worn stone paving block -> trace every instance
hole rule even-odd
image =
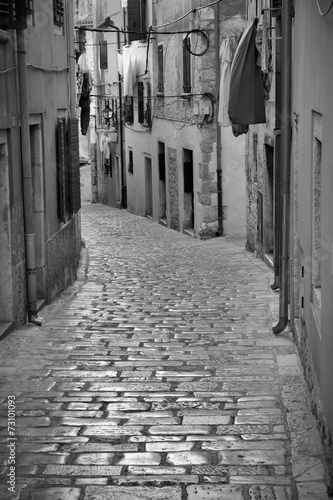
[[[101,476],[120,475],[121,471],[121,467],[117,466],[106,466],[100,465],[96,466],[78,465],[47,465],[43,473],[45,475],[53,475],[78,476]]]
[[[296,482],[305,482],[322,481],[325,477],[325,473],[322,461],[318,458],[309,456],[301,457],[296,457],[292,456],[291,460],[293,473]]]
[[[21,466],[35,464],[33,465],[50,464],[65,464],[69,456],[68,454],[64,454],[30,453],[19,453],[16,459],[16,466]]]
[[[116,461],[116,465],[142,465],[140,466],[149,465],[159,465],[161,461],[161,456],[159,453],[141,452],[136,453],[123,453]]]
[[[108,478],[97,478],[91,477],[93,478],[80,478],[75,480],[75,485],[79,486],[92,485],[107,485],[108,483]]]
[[[250,499],[253,500],[292,500],[292,496],[291,489],[287,487],[281,486],[252,486],[249,490]]]
[[[159,465],[161,466],[142,466],[134,465],[128,467],[128,474],[139,475],[182,475],[186,474],[186,467],[178,467]]]
[[[272,485],[270,484],[277,485],[291,485],[291,478],[282,476],[256,475],[250,476],[252,475],[243,476],[239,475],[235,475],[230,478],[230,484],[255,484]]]
[[[137,443],[161,442],[163,441],[170,442],[179,442],[183,440],[185,436],[175,436],[171,435],[161,436],[145,436],[139,435],[137,436],[131,436],[129,439],[130,442]]]
[[[141,486],[130,487],[126,486],[108,486],[104,487],[90,486],[87,487],[85,493],[84,500],[162,500],[166,500],[170,499],[175,500],[182,500],[181,487],[177,485],[174,486],[157,487]]]
[[[192,466],[191,471],[194,474],[201,474],[209,475],[226,476],[263,475],[269,475],[268,467],[256,465],[257,466],[245,465],[241,466],[223,465],[211,465],[207,466],[203,465],[197,466]]]
[[[89,454],[92,453],[115,452],[123,452],[138,451],[138,445],[129,443],[118,443],[112,444],[107,442],[103,442],[93,443],[94,442],[84,444],[76,443],[62,446],[61,451],[68,453],[85,453]]]
[[[71,417],[64,417],[59,419],[60,425],[69,426],[98,426],[102,425],[106,427],[107,426],[115,426],[119,423],[120,419],[88,418],[83,418],[77,417],[79,418]]]
[[[113,463],[114,455],[115,457],[114,453],[105,453],[100,452],[96,453],[81,453],[77,454],[73,462],[73,464],[78,465],[109,465]]]
[[[241,451],[224,451],[218,452],[218,464],[243,465],[284,465],[285,461],[285,450],[243,450]]]
[[[241,486],[237,486],[209,484],[204,484],[202,485],[191,485],[186,488],[187,494],[187,500],[240,500],[244,500],[244,498]]]
[[[157,442],[153,443],[147,443],[146,446],[146,451],[155,452],[171,452],[190,451],[194,449],[195,443],[193,442]]]
[[[179,465],[196,465],[200,464],[209,465],[211,464],[211,456],[209,453],[201,451],[182,451],[178,452],[171,452],[167,453],[166,461],[171,464],[176,466]]]
[[[120,427],[118,426],[94,425],[96,426],[87,427],[82,431],[82,435],[87,436],[117,436],[126,435],[133,436],[142,434],[143,426],[124,426]]]
[[[168,434],[172,435],[187,434],[211,434],[211,427],[207,425],[208,426],[198,425],[189,426],[181,425],[171,425],[169,426],[153,426],[148,429],[148,434],[159,435],[163,435]]]
[[[134,392],[138,392],[155,391],[153,392],[166,391],[172,388],[170,384],[154,382],[148,384],[146,383],[115,383],[111,382],[109,383],[103,382],[97,383],[88,383],[88,390],[95,391],[110,391],[127,392],[131,391]]]
[[[267,425],[222,425],[217,427],[217,434],[237,434],[237,435],[249,433],[262,433],[262,434],[266,433],[270,433],[270,427]]]
[[[54,437],[55,436],[77,436],[80,429],[80,427],[36,427],[32,428],[16,428],[16,435],[19,436],[33,437],[44,436]],[[0,435],[4,435],[8,436],[8,429],[3,429],[0,433]]]
[[[64,487],[54,487],[52,488],[41,488],[34,490],[31,494],[31,500],[79,500],[80,495],[82,489],[73,487],[68,488]]]
[[[145,475],[141,477],[137,475],[122,477],[124,476],[116,477],[112,477],[112,484],[125,485],[148,485],[152,486],[156,485],[173,484],[197,484],[199,481],[199,477],[194,475],[183,475],[161,474],[155,475]]]
[[[255,450],[284,450],[284,443],[276,440],[256,441],[229,440],[227,441],[221,441],[203,442],[201,446],[202,449],[213,450],[217,451],[220,450],[244,450],[248,451]]]
[[[201,416],[185,415],[183,418],[183,425],[210,425],[229,424],[231,420],[230,416],[221,415],[217,415],[207,416],[209,415]]]

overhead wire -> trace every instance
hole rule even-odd
[[[176,19],[160,25],[151,26],[152,29],[156,29],[165,27],[176,23],[183,19],[192,13],[196,13],[195,12],[211,6],[218,3],[222,1],[223,0],[216,0],[212,2],[203,6],[193,8],[180,17]]]
[[[321,6],[320,4],[320,0],[317,0],[317,4],[319,12],[322,17],[324,17],[329,13],[333,6],[333,0],[331,0],[331,4],[330,5],[325,12],[323,11]]]

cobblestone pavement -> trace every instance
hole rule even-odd
[[[1,367],[0,471],[2,479],[0,499],[59,500],[206,500],[327,500],[325,478],[326,464],[295,347],[289,332],[275,337],[270,329],[279,296],[270,290],[272,273],[263,262],[244,250],[244,241],[221,238],[205,242],[194,239],[122,211],[99,205],[87,205],[82,209],[83,233],[89,257],[86,279],[81,279],[55,302],[43,310],[46,319],[42,327],[32,325],[11,334],[0,343]],[[8,396],[15,396],[16,424],[13,437],[7,428]],[[15,459],[15,493],[9,492],[11,475],[7,465],[11,458]]]

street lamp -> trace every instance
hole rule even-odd
[[[105,106],[103,110],[102,111],[102,115],[108,128],[110,127],[110,123],[112,116],[112,111],[109,106],[109,99],[106,99],[105,102]]]

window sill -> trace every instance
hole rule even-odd
[[[9,33],[6,31],[2,29],[0,29],[0,42],[5,42],[5,43],[9,41],[10,37]]]
[[[156,95],[158,98],[163,98],[164,96],[164,91],[158,91],[157,90]]]

